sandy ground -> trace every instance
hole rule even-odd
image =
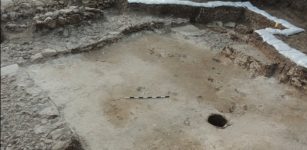
[[[218,62],[214,58],[218,52],[209,48],[205,42],[195,43],[176,32],[164,35],[153,33],[137,34],[119,43],[104,49],[84,54],[77,54],[48,61],[42,64],[37,64],[24,68],[30,75],[38,86],[42,88],[62,111],[67,122],[81,137],[86,145],[85,148],[93,150],[100,149],[118,150],[127,149],[191,150],[212,149],[274,149],[279,150],[298,149],[307,149],[307,104],[304,92],[299,92],[291,87],[280,84],[273,78],[267,78],[261,77],[251,78],[249,73],[231,64]],[[207,117],[213,113],[219,113],[223,115],[229,120],[231,125],[225,129],[219,129],[207,123]],[[121,98],[129,96],[164,96],[169,94],[170,98],[164,99],[130,100]]]

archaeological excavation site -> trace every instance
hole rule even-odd
[[[307,150],[307,0],[123,0],[1,0],[1,150]]]

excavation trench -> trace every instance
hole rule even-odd
[[[230,22],[235,22],[247,25],[250,30],[262,29],[268,27],[274,27],[275,23],[269,20],[265,17],[255,13],[245,8],[237,7],[223,6],[211,8],[201,7],[196,7],[180,5],[169,4],[169,5],[164,4],[162,5],[152,5],[136,3],[131,3],[130,7],[133,11],[146,12],[149,14],[161,16],[170,16],[174,17],[187,18],[193,23],[197,23],[206,24],[215,21],[221,21],[225,23]],[[285,28],[280,26],[277,28]]]
[[[238,136],[234,138],[237,134],[249,133],[249,137],[261,141],[258,134],[275,139],[269,142],[282,147],[287,146],[291,148],[291,144],[281,144],[289,139],[279,134],[283,127],[277,124],[273,128],[269,123],[276,123],[276,117],[265,117],[265,114],[272,113],[287,116],[291,111],[289,107],[282,104],[274,105],[278,102],[284,103],[280,95],[287,91],[294,92],[296,90],[280,84],[273,78],[258,77],[253,79],[248,72],[222,59],[218,60],[221,51],[211,45],[214,40],[216,44],[224,43],[247,49],[255,49],[255,57],[266,58],[252,46],[239,42],[228,41],[223,35],[212,33],[218,39],[207,39],[201,36],[201,33],[210,33],[209,30],[200,29],[190,24],[181,27],[171,28],[171,32],[141,32],[130,36],[110,46],[86,53],[76,54],[47,61],[43,63],[30,65],[26,69],[30,76],[44,91],[48,91],[50,98],[59,106],[64,106],[63,113],[66,120],[69,124],[84,141],[89,149],[100,149],[106,147],[110,149],[170,149],[204,149],[210,145],[215,144],[217,139],[225,141],[222,147],[228,147],[237,142],[241,143],[247,138]],[[231,119],[233,125],[221,132],[207,122],[207,117],[213,113],[222,113],[226,115],[234,115]],[[168,95],[171,97],[164,99],[148,99],[144,100],[122,99],[126,97],[151,97]],[[287,95],[287,99],[294,103],[300,101],[300,96],[296,94]],[[236,144],[235,148],[246,148],[247,145]],[[265,129],[256,127],[258,126],[265,126]],[[303,129],[298,132],[305,132]]]
[[[249,52],[241,52],[241,50],[232,49],[233,52],[229,53],[222,52],[222,57],[227,57],[235,63],[236,58],[242,56],[238,56],[238,53],[244,57],[252,58],[251,59],[241,60],[247,62],[240,62],[239,65],[245,69],[249,70],[257,75],[262,75],[268,77],[274,76],[283,83],[288,83],[300,89],[306,89],[307,81],[307,69],[303,67],[298,66],[294,63],[277,52],[275,48],[264,42],[262,40],[254,31],[259,29],[270,28],[285,29],[282,25],[274,23],[263,16],[255,13],[245,8],[237,7],[239,8],[222,6],[214,8],[195,7],[178,5],[148,5],[133,3],[130,6],[130,11],[137,14],[142,14],[145,16],[149,16],[153,15],[162,18],[181,18],[188,19],[190,23],[191,23],[198,27],[210,28],[214,31],[228,34],[232,40],[238,40],[243,41],[257,48],[257,51],[261,51],[261,53],[265,55],[265,59],[270,60],[270,62],[261,63],[262,58],[259,60],[253,56],[250,56]],[[150,22],[128,27],[120,31],[121,34],[111,36],[90,44],[79,47],[71,48],[70,53],[77,53],[102,48],[110,44],[115,43],[126,36],[143,30],[152,31],[158,29],[177,26],[183,24],[179,22],[166,23],[162,21],[153,21],[155,22]],[[227,45],[223,46],[218,49],[228,49]]]
[[[133,149],[137,150],[150,149],[191,149],[195,150],[210,149],[265,149],[270,146],[279,149],[304,149],[306,145],[307,125],[306,116],[299,114],[306,114],[307,102],[302,101],[305,97],[306,93],[288,85],[279,83],[279,76],[285,75],[284,82],[290,82],[302,89],[306,87],[306,70],[297,66],[275,52],[274,48],[264,43],[252,30],[272,27],[276,25],[263,17],[242,8],[223,7],[211,8],[201,8],[172,5],[152,5],[130,4],[131,11],[126,16],[140,15],[159,17],[159,21],[148,22],[122,29],[111,36],[107,36],[90,44],[72,48],[63,55],[58,54],[36,63],[29,63],[23,66],[20,72],[28,74],[35,84],[46,93],[60,110],[68,124],[80,138],[74,139],[67,149]],[[126,97],[162,97],[169,96],[162,99],[126,99]],[[170,18],[183,18],[190,21],[182,23],[167,21]],[[20,84],[25,85],[23,77],[19,77]],[[230,121],[232,125],[222,130],[216,129],[228,126]],[[269,78],[273,76],[278,78]]]
[[[225,23],[227,29],[227,24],[234,27],[235,34],[231,33],[234,39],[239,39],[245,41],[250,44],[256,47],[269,59],[273,62],[274,70],[270,70],[270,76],[274,76],[282,82],[292,85],[301,89],[307,89],[307,68],[299,66],[295,63],[290,60],[283,55],[279,54],[277,50],[266,42],[263,42],[262,38],[257,34],[253,31],[266,28],[281,29],[286,29],[283,26],[272,21],[261,15],[242,7],[235,7],[221,6],[212,8],[200,7],[196,7],[184,5],[165,4],[161,5],[157,4],[153,5],[149,4],[133,3],[129,5],[133,11],[146,12],[151,15],[176,17],[189,19],[191,23],[203,25],[218,21],[218,26],[222,27]],[[228,32],[223,30],[219,29],[216,31],[223,32]],[[228,22],[233,22],[238,23],[232,25]],[[265,66],[271,68],[273,67]],[[240,24],[239,26],[236,25]]]

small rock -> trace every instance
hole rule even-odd
[[[14,148],[10,146],[8,146],[4,149],[7,150],[13,150]]]
[[[63,5],[65,3],[63,2],[65,1],[61,0],[59,1],[58,2],[58,3]]]
[[[71,24],[76,24],[82,21],[82,17],[78,14],[73,14],[69,16],[68,19]]]
[[[27,25],[25,24],[17,24],[9,23],[5,25],[5,28],[10,31],[19,32],[20,32],[26,29],[27,27]]]
[[[48,17],[44,19],[46,19],[49,20],[53,19],[50,17],[53,16],[53,12],[47,12],[45,15]],[[45,20],[45,21],[46,21],[47,20]]]
[[[289,76],[285,74],[281,74],[278,79],[280,79],[278,80],[282,83],[285,83],[289,81]]]
[[[221,21],[213,21],[215,22],[208,23],[207,26],[210,27],[214,27],[212,28],[217,27],[223,27],[223,22]]]
[[[44,11],[44,8],[40,6],[36,8],[37,11],[42,12]]]
[[[249,60],[250,57],[246,55],[240,54],[242,55],[239,55],[235,58],[234,63],[240,66],[246,67],[244,66],[249,62],[250,58]]]
[[[184,121],[184,125],[189,126],[190,126],[190,122],[189,118],[186,118]]]
[[[210,23],[206,24],[207,27],[211,28],[216,27],[214,23]]]
[[[288,72],[288,73],[286,74],[290,76],[295,74],[296,69],[295,68],[291,68]]]
[[[8,15],[6,14],[2,14],[1,17],[2,20],[7,20],[8,19]]]
[[[31,4],[29,3],[25,3],[27,2],[19,4],[21,8],[26,9],[30,9],[31,8]]]
[[[17,60],[17,64],[20,64],[18,65],[25,63],[25,59],[23,57],[19,57]]]
[[[234,28],[235,28],[236,24],[235,22],[228,22],[224,24],[225,27]]]
[[[48,123],[48,120],[47,119],[43,119],[42,118],[41,123],[44,124]]]
[[[145,87],[138,87],[137,90],[139,92],[145,89]]]
[[[59,25],[64,26],[65,25],[67,21],[64,17],[60,16],[59,18],[58,16],[58,21]]]
[[[43,59],[43,57],[42,53],[38,53],[32,56],[31,57],[31,62],[35,62],[39,61]]]
[[[68,29],[64,29],[63,33],[63,37],[69,37],[70,34]]]
[[[61,129],[57,129],[51,132],[50,135],[51,139],[55,140],[60,138],[60,137],[66,133],[66,129],[64,128],[59,128]]]
[[[291,80],[291,84],[297,87],[301,88],[303,86],[302,83],[303,82],[299,82],[301,81],[297,78],[292,78]]]
[[[44,133],[50,129],[46,128],[46,126],[42,126],[36,125],[34,128],[34,133],[36,134],[40,134]]]
[[[249,34],[253,33],[253,29],[250,28],[244,25],[240,24],[236,26],[235,31],[242,34]]]
[[[234,53],[234,50],[231,48],[227,46],[228,47],[224,47],[223,51],[222,51],[224,54],[231,55]]]
[[[53,29],[53,28],[57,27],[55,26],[57,25],[55,20],[50,17],[47,17],[44,21],[44,22],[48,27]]]
[[[116,35],[120,34],[120,32],[112,31],[114,32],[110,32],[108,33],[112,35]]]
[[[213,82],[214,80],[214,79],[210,77],[209,76],[208,81]]]
[[[70,49],[60,48],[62,49],[57,49],[57,54],[61,54],[70,53],[72,51]]]
[[[12,23],[9,23],[5,25],[5,28],[8,30],[15,31],[17,27],[17,25]]]
[[[39,116],[40,115],[48,119],[53,119],[59,116],[59,114],[57,110],[55,109],[57,108],[51,107],[46,107],[46,108],[39,112]]]
[[[17,17],[18,16],[17,12],[14,11],[10,11],[9,13],[8,11],[8,15],[11,20],[15,20]]]
[[[222,21],[219,21],[215,22],[216,25],[220,27],[224,26],[223,25],[223,22]]]
[[[44,139],[44,141],[43,139],[44,143],[49,144],[53,142],[53,140],[49,139]]]
[[[253,69],[257,71],[260,71],[262,67],[260,63],[256,61],[254,61],[250,63],[249,68],[249,69]]]
[[[52,146],[52,150],[61,150],[66,149],[69,145],[69,143],[65,141],[58,141],[60,142],[56,142],[56,144]]]
[[[12,64],[14,65],[10,65],[5,67],[1,67],[1,76],[9,75],[13,75],[16,74],[17,70],[18,72],[19,66],[16,64]]]
[[[53,49],[51,49],[47,48],[49,49],[45,49],[42,51],[42,55],[45,57],[49,57],[53,56],[57,54],[57,51]]]

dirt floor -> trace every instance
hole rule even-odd
[[[304,150],[307,146],[307,91],[303,88],[306,74],[297,75],[294,69],[290,68],[292,78],[301,88],[292,84],[283,84],[278,75],[278,69],[274,68],[276,61],[263,52],[268,50],[251,42],[253,28],[258,28],[264,25],[235,21],[211,20],[206,24],[190,22],[189,18],[178,18],[171,15],[159,16],[145,12],[132,10],[120,16],[115,9],[103,10],[103,16],[83,21],[73,25],[60,26],[54,29],[44,29],[38,31],[28,28],[19,32],[6,30],[8,24],[19,22],[10,21],[0,25],[5,29],[6,38],[1,44],[1,150],[18,149],[69,150],[145,150],[197,150],[214,149],[221,150],[236,149]],[[260,7],[281,18],[289,19],[291,23],[305,28],[306,23],[289,10],[284,13],[259,4]],[[304,39],[306,32],[289,37],[279,37],[294,47],[306,52]],[[208,119],[214,113],[222,116],[228,121],[223,123],[222,119]],[[238,13],[243,10],[226,10]],[[223,124],[215,127],[212,122]],[[32,20],[23,18],[25,22]],[[194,0],[203,2],[208,0]]]
[[[293,88],[278,84],[278,80],[261,77],[251,78],[248,72],[226,62],[216,62],[213,58],[219,53],[208,48],[205,43],[197,44],[190,40],[185,39],[180,33],[196,33],[201,31],[192,26],[174,28],[174,33],[168,34],[146,33],[135,35],[119,43],[104,49],[86,54],[80,54],[56,59],[43,64],[31,65],[25,69],[33,79],[50,97],[58,106],[63,107],[63,114],[69,124],[85,141],[89,149],[201,149],[304,149],[307,143],[306,112],[307,103],[303,100],[304,94],[298,92]],[[207,122],[207,117],[213,113],[223,114],[230,121],[230,126],[224,129],[218,129]],[[121,98],[133,96],[164,96],[169,94],[170,98],[141,100]]]

